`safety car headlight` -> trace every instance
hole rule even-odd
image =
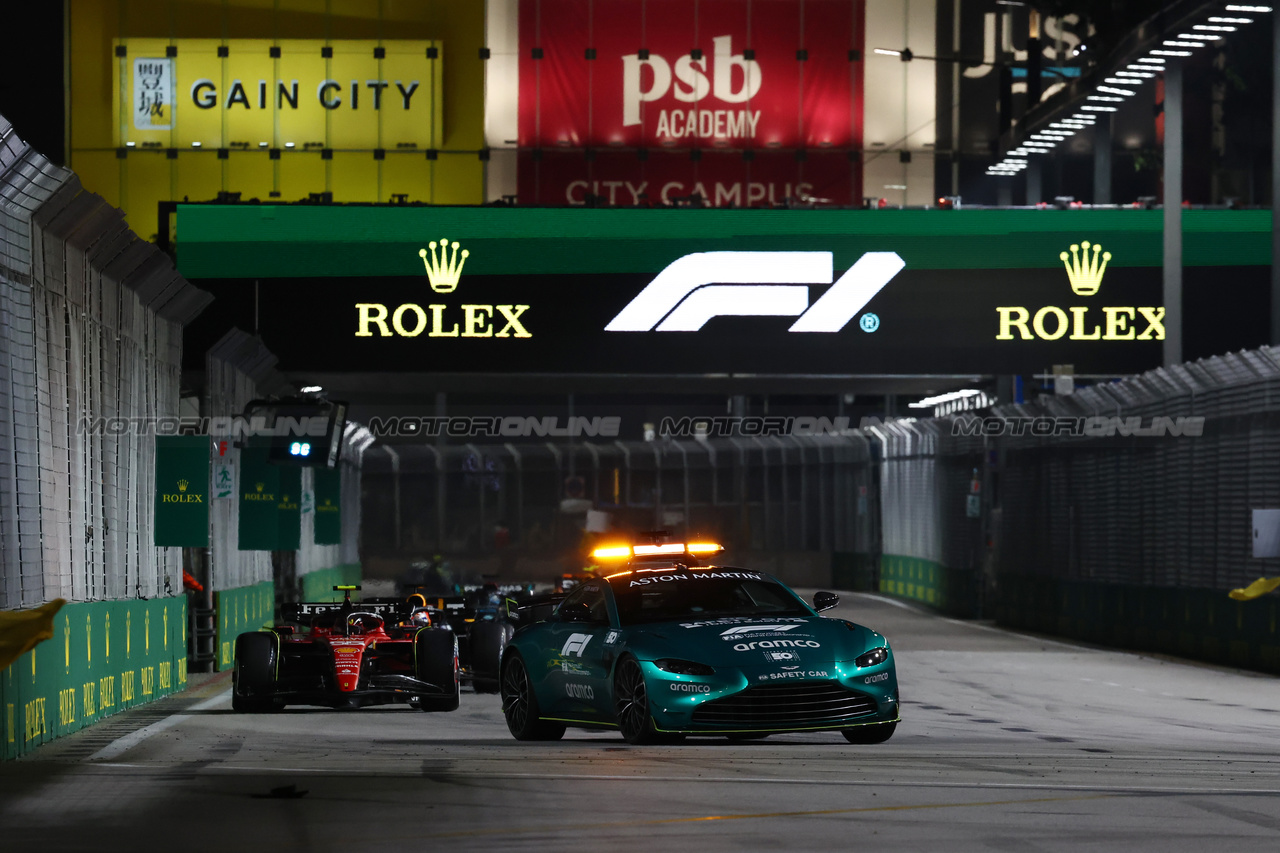
[[[659,669],[675,674],[702,676],[714,675],[715,670],[711,666],[691,661],[676,659],[661,659],[653,662]]]
[[[888,658],[888,649],[884,647],[880,647],[867,652],[855,659],[856,665],[860,668],[875,666],[885,662]]]

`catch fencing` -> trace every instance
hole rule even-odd
[[[178,407],[182,329],[211,299],[179,276],[168,257],[132,233],[119,210],[82,188],[77,177],[31,149],[0,116],[0,329],[0,527],[0,609],[28,607],[59,597],[78,602],[177,594],[183,588],[177,551],[154,547],[152,511],[155,437],[139,435],[87,435],[81,426],[86,418],[176,416]]]

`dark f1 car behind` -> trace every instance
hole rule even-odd
[[[499,688],[500,662],[503,651],[515,632],[520,615],[515,596],[526,597],[530,588],[525,585],[499,585],[494,582],[481,585],[461,587],[462,595],[444,597],[428,595],[423,587],[409,585],[401,588],[410,603],[416,602],[428,608],[433,624],[450,626],[458,638],[462,681],[471,683],[476,693],[497,693]]]
[[[264,712],[295,704],[348,708],[404,702],[426,711],[450,711],[458,708],[460,675],[457,637],[447,623],[433,625],[426,610],[407,603],[351,603],[348,588],[343,603],[299,603],[286,605],[282,614],[287,623],[269,630],[242,634],[236,639],[232,703],[236,712]]]

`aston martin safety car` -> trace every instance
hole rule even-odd
[[[448,625],[433,625],[429,609],[407,603],[352,603],[349,592],[359,587],[334,587],[346,592],[343,603],[296,603],[283,606],[286,623],[268,630],[241,634],[236,640],[232,698],[233,709],[242,712],[264,712],[295,704],[349,708],[404,702],[425,711],[450,711],[458,708],[460,673],[457,636]]]
[[[519,740],[552,740],[562,737],[567,727],[618,730],[629,743],[673,741],[690,734],[745,738],[800,731],[838,731],[851,743],[882,743],[892,735],[899,721],[898,690],[893,652],[884,636],[851,621],[819,615],[839,603],[836,593],[818,592],[811,606],[775,577],[756,570],[703,563],[722,549],[713,543],[654,543],[609,549],[626,562],[603,577],[582,583],[564,596],[546,620],[520,627],[503,653],[501,691],[504,715],[511,733]]]

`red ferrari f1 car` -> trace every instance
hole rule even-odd
[[[459,706],[459,662],[457,637],[447,624],[433,625],[428,610],[408,603],[351,603],[349,590],[343,603],[300,603],[285,605],[282,614],[288,623],[263,631],[242,634],[236,639],[232,697],[233,709],[240,712],[265,712],[293,704],[354,708],[379,704],[406,703],[425,711],[452,711]]]

